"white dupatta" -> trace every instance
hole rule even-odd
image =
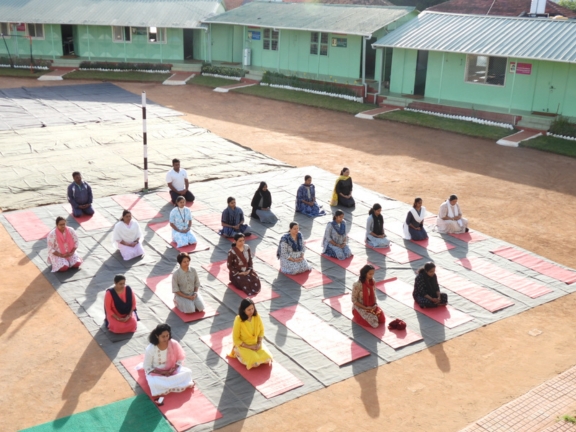
[[[457,216],[461,213],[458,203],[457,203],[453,206],[450,205],[450,201],[448,199],[446,202],[447,206],[448,216],[449,217],[453,218]],[[456,221],[460,227],[463,227],[463,223],[461,219],[460,219]]]
[[[422,223],[426,216],[426,209],[423,205],[421,208],[420,215],[418,213],[414,208],[411,208],[410,211],[412,214],[417,223]],[[411,240],[411,237],[408,224],[405,221],[403,225],[404,235],[404,239],[409,240]]]
[[[133,218],[128,226],[122,221],[117,222],[114,227],[113,232],[112,244],[114,248],[117,248],[119,243],[122,241],[127,242],[133,242],[137,240],[137,239],[141,241],[143,236],[141,229],[137,221],[136,222]]]

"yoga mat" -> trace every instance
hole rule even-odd
[[[489,289],[480,286],[464,278],[453,272],[437,266],[436,273],[440,285],[453,292],[493,313],[497,311],[515,304],[511,299],[504,297]]]
[[[471,231],[470,231],[466,233],[454,234],[455,233],[449,234],[451,236],[467,243],[473,243],[478,242],[484,240],[486,240],[488,237],[479,233]]]
[[[227,357],[233,348],[232,333],[232,328],[228,328],[199,338],[225,361],[265,397],[269,399],[304,385],[301,381],[277,362],[273,361],[271,366],[263,365],[248,370],[235,358]]]
[[[208,206],[195,200],[196,201],[190,202],[186,201],[186,202],[185,206],[189,208],[194,211],[198,211],[207,209],[209,207]],[[162,198],[166,201],[170,203],[171,203],[171,197],[169,191],[164,191],[162,192],[158,192],[157,195]]]
[[[411,240],[410,241],[424,248],[433,253],[440,253],[449,250],[453,249],[457,246],[447,242],[441,238],[430,236],[430,233],[428,233],[428,239],[419,241]],[[392,221],[387,223],[385,227],[390,231],[404,238],[403,223],[398,221]]]
[[[271,288],[265,281],[261,280],[261,290],[256,296],[247,296],[247,294],[230,283],[229,278],[229,272],[227,268],[227,261],[225,260],[219,262],[202,265],[205,270],[221,282],[226,285],[240,297],[243,298],[249,297],[256,303],[269,300],[280,297],[278,293],[274,292]]]
[[[323,302],[379,339],[394,349],[398,349],[423,339],[420,334],[409,329],[408,327],[404,330],[389,330],[386,326],[395,319],[385,314],[386,322],[382,325],[376,328],[368,327],[359,324],[354,318],[352,311],[352,303],[350,293],[344,294],[324,299]]]
[[[211,213],[207,214],[201,215],[195,217],[196,220],[209,228],[218,234],[222,227],[221,221],[222,216],[218,213]],[[257,239],[259,237],[253,231],[252,234],[246,237],[246,241]],[[230,242],[234,242],[234,239],[222,236],[222,238],[229,240]]]
[[[479,274],[527,296],[531,298],[536,298],[552,292],[550,289],[540,284],[511,272],[505,269],[491,263],[483,259],[474,257],[455,260],[455,262],[470,270],[474,271]]]
[[[96,211],[91,216],[84,214],[79,217],[74,217],[72,208],[70,204],[63,204],[63,206],[66,210],[80,225],[85,231],[94,230],[102,228],[111,227],[112,225],[103,215]]]
[[[276,255],[277,250],[274,247],[263,251],[259,251],[256,253],[256,257],[277,270],[282,274],[307,289],[309,289],[328,284],[332,282],[332,280],[320,272],[314,269],[313,270],[295,275],[291,275],[280,272],[280,263]]]
[[[217,420],[223,416],[196,386],[181,393],[172,392],[164,396],[164,405],[157,407],[164,415],[177,431],[183,431],[198,425]],[[121,360],[121,363],[141,387],[147,395],[151,397],[150,389],[143,369],[136,370],[136,366],[144,360],[144,354]]]
[[[392,242],[391,242],[388,248],[375,248],[367,244],[365,240],[365,232],[354,231],[349,233],[349,237],[370,249],[400,264],[405,264],[409,262],[416,261],[423,257],[403,247]]]
[[[26,242],[38,240],[46,238],[51,229],[45,225],[43,221],[32,211],[20,211],[18,212],[12,212],[4,213],[4,215],[7,220],[21,236]]]
[[[547,276],[565,283],[570,284],[576,282],[576,272],[566,269],[525,252],[513,247],[508,247],[504,246],[495,250],[489,251],[497,255]]]
[[[209,305],[206,301],[207,293],[203,294],[205,308],[203,312],[187,313],[182,312],[176,307],[173,300],[174,294],[172,291],[172,274],[164,275],[147,278],[145,281],[146,285],[177,315],[185,322],[190,322],[214,316],[219,314],[216,310]]]
[[[449,305],[432,308],[421,308],[414,300],[412,296],[413,287],[400,280],[394,278],[376,283],[376,288],[392,298],[440,323],[449,328],[453,328],[470,321],[475,318],[457,310]]]
[[[354,361],[360,358],[370,355],[370,352],[361,347],[352,340],[300,305],[294,305],[270,313],[270,315],[280,322],[314,348],[333,362],[340,366]]]
[[[111,198],[115,201],[124,209],[130,210],[134,218],[138,220],[144,220],[158,218],[163,216],[147,202],[142,198],[135,194],[128,194],[126,195],[122,195],[112,196]]]
[[[169,244],[174,248],[181,252],[191,253],[209,250],[210,249],[209,245],[202,242],[199,238],[197,234],[195,234],[197,241],[197,243],[179,248],[176,247],[176,243],[172,241],[172,230],[168,221],[153,223],[149,223],[148,226],[151,229],[165,241]]]
[[[311,250],[341,267],[357,275],[359,275],[362,267],[367,264],[371,264],[377,271],[380,267],[368,261],[358,257],[352,256],[344,260],[339,260],[336,258],[330,257],[323,253],[322,246],[322,239],[316,239],[312,240],[305,241],[306,246]]]

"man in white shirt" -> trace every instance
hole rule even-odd
[[[186,170],[180,168],[180,159],[173,159],[172,162],[173,169],[168,172],[166,176],[166,181],[168,185],[172,203],[176,206],[176,200],[178,196],[182,196],[189,202],[193,202],[195,199],[194,195],[188,190],[189,186],[188,176]]]

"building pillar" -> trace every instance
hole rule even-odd
[[[443,80],[443,74],[445,59],[445,52],[443,52],[442,55],[442,61],[441,68],[440,81],[438,93],[438,103],[440,103],[441,97],[442,86]]]

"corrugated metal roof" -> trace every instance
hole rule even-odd
[[[507,57],[514,57],[526,59],[576,63],[576,21],[560,21],[544,18],[525,18],[482,16],[425,12],[414,19],[374,43],[373,47],[389,47]]]
[[[254,26],[281,29],[329,32],[356,35],[369,36],[378,30],[412,12],[415,8],[407,7],[391,7],[348,5],[266,2],[256,1],[203,21],[204,23]]]
[[[223,10],[220,0],[25,0],[0,0],[0,22],[57,24],[150,27],[185,28],[200,28],[202,20]]]

